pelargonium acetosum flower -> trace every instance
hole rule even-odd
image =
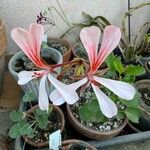
[[[121,36],[121,33],[119,28],[112,25],[108,25],[104,30],[103,37],[100,49],[98,49],[99,45],[100,37],[101,33],[99,28],[95,26],[87,27],[81,30],[80,34],[80,38],[83,44],[83,45],[87,52],[89,59],[90,64],[90,68],[88,72],[84,78],[77,82],[64,86],[69,89],[70,89],[69,93],[71,91],[76,91],[77,88],[88,82],[90,83],[97,98],[100,108],[102,112],[106,117],[111,118],[117,115],[117,107],[113,101],[105,94],[101,91],[97,85],[97,83],[104,86],[110,90],[115,94],[121,98],[127,100],[132,100],[136,92],[135,88],[131,85],[127,83],[121,81],[117,81],[110,79],[99,77],[95,75],[101,65],[105,60],[106,58],[113,50],[118,44],[120,40]],[[55,105],[60,105],[64,103],[65,101],[68,103],[71,104],[75,103],[76,101],[73,97],[68,101],[67,99],[67,102],[65,96],[65,93],[59,92],[63,89],[59,90],[57,86],[56,88],[50,95],[50,99],[53,103]]]
[[[68,89],[66,85],[55,78],[52,73],[55,71],[55,65],[52,65],[52,66],[45,63],[40,56],[41,45],[43,36],[44,34],[44,30],[43,25],[34,23],[30,25],[29,30],[27,30],[20,28],[16,28],[12,30],[11,35],[12,38],[16,43],[23,51],[26,55],[39,69],[39,71],[22,71],[19,73],[18,74],[18,79],[19,77],[18,83],[19,85],[23,85],[36,78],[42,78],[40,79],[39,90],[39,97],[38,99],[39,103],[39,107],[43,110],[48,110],[49,105],[49,101],[45,85],[46,83],[46,79],[48,78],[49,80],[61,94],[65,100],[66,101],[70,104],[73,102],[71,101],[75,102],[80,99],[74,89]],[[77,82],[80,86],[85,83],[82,81]],[[58,65],[57,63],[56,68]]]

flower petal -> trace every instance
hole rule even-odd
[[[18,79],[19,77],[18,83],[19,85],[23,85],[27,83],[31,80],[35,78],[34,76],[33,78],[34,72],[35,71],[20,71],[22,72],[18,73]]]
[[[99,28],[95,26],[90,26],[92,27],[87,27],[82,29],[80,33],[80,38],[82,42],[84,47],[86,50],[88,54],[89,60],[91,65],[96,61],[97,57],[98,46],[100,38],[100,36],[101,32]]]
[[[43,76],[40,81],[39,88],[39,100],[38,98],[39,104],[39,108],[42,110],[47,110],[48,112],[49,106],[49,102],[47,93],[46,88],[46,83],[45,85],[46,81],[47,75],[43,75]]]
[[[96,86],[93,84],[91,84],[95,93],[96,96],[99,104],[100,106],[100,108],[102,112],[107,118],[111,118],[117,115],[117,108],[114,102],[106,95]]]
[[[100,65],[104,62],[106,58],[114,49],[119,43],[121,37],[121,33],[120,28],[117,27],[112,25],[108,25],[110,26],[107,26],[104,30],[103,38],[100,50],[99,50],[97,62],[97,69],[98,69]]]
[[[79,100],[78,94],[73,90],[69,89],[68,86],[58,80],[50,74],[48,74],[48,78],[51,83],[52,83],[62,96],[67,103],[69,104],[73,104],[77,101]]]
[[[29,31],[32,36],[32,39],[34,43],[34,50],[36,50],[34,53],[36,54],[39,60],[40,60],[40,53],[42,41],[44,34],[44,30],[43,25],[34,23],[30,24],[30,26]]]
[[[109,89],[115,94],[121,98],[127,100],[132,100],[134,97],[136,92],[135,88],[131,85],[125,82],[112,80],[110,79],[103,78],[95,76],[92,78],[96,81]]]
[[[31,24],[30,27],[29,31],[21,28],[16,28],[11,31],[11,36],[12,38],[16,43],[23,51],[32,62],[39,67],[43,67],[45,65],[41,62],[40,57],[40,53],[42,38],[44,34],[44,30],[42,25],[38,24]]]
[[[63,104],[64,102],[65,104],[65,101],[63,97],[56,88],[55,90],[54,90],[50,93],[49,97],[53,104],[53,105],[57,105],[58,106]]]
[[[45,70],[40,70],[42,71],[22,71],[18,73],[18,79],[19,77],[18,83],[19,85],[23,85],[27,83],[31,80],[38,77],[38,74],[40,77],[42,73],[43,75],[44,71]]]
[[[87,77],[84,78],[78,81],[71,84],[67,85],[69,89],[74,90],[74,91],[77,90],[77,89],[88,81]]]
[[[50,97],[50,99],[53,103],[55,105],[60,105],[64,103],[65,101],[65,100],[58,90],[56,89],[52,91],[49,97]],[[80,86],[84,84],[88,81],[86,76],[85,78],[84,78],[81,80],[71,84],[65,86],[67,87],[67,88],[73,91],[74,91],[80,87]]]

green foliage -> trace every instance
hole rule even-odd
[[[102,122],[100,123],[105,123],[103,122],[107,121],[107,119],[102,113],[100,110],[98,102],[96,99],[93,99],[93,100],[89,102],[84,104],[84,105],[80,107],[79,112],[80,119],[83,121],[91,121],[97,123]]]
[[[34,132],[35,132],[37,128],[43,129],[47,127],[48,123],[48,119],[53,109],[51,106],[50,106],[48,111],[44,111],[39,108],[36,108],[32,114],[30,114],[20,111],[12,111],[10,114],[10,118],[15,124],[10,128],[9,133],[10,137],[15,138],[19,138],[21,136],[25,135],[29,138],[33,138],[34,136]],[[28,92],[24,95],[23,100],[25,102],[30,102],[34,100],[35,99],[35,95],[31,92]]]
[[[23,97],[23,102],[31,102],[35,100],[35,95],[32,91],[28,91],[28,93],[27,91]]]

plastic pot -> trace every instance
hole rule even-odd
[[[106,131],[102,132],[103,131],[97,131],[88,127],[87,127],[78,121],[74,115],[73,114],[70,108],[70,105],[67,104],[67,112],[68,118],[70,122],[77,131],[83,135],[89,138],[94,139],[100,139],[98,140],[105,139],[109,139],[119,134],[121,131],[126,125],[128,121],[127,118],[125,119],[124,120],[122,124],[123,125],[121,125],[117,128],[114,129],[110,131]]]
[[[60,121],[60,128],[61,134],[64,129],[65,121],[63,113],[59,107],[52,105],[51,106],[53,107],[53,111],[59,115]],[[26,142],[27,143],[32,146],[40,148],[45,147],[49,145],[49,141],[42,142],[38,142],[38,143],[34,141],[31,139],[27,138],[27,136],[23,136],[23,138]],[[34,112],[35,109],[39,107],[40,106],[36,105],[35,106],[28,110],[26,113],[30,115]]]
[[[63,55],[63,62],[67,62],[70,61],[72,51],[71,46],[71,45],[67,40],[60,38],[56,38],[48,37],[48,44],[57,43],[59,43],[67,48],[67,50]],[[57,49],[56,47],[55,49]]]
[[[38,79],[34,79],[30,81],[26,84],[25,85],[21,85],[22,90],[25,92],[29,91],[33,91],[36,96],[37,99],[38,97],[39,90],[39,86],[40,80],[42,78],[36,78]],[[22,58],[25,54],[21,51],[17,52],[10,60],[8,66],[9,71],[16,81],[18,81],[18,74],[14,69],[15,63],[18,59]],[[52,59],[56,61],[54,62],[61,63],[62,63],[63,59],[61,53],[55,49],[51,48],[46,48],[48,49],[44,49],[49,51],[49,57],[52,58],[54,58]],[[53,85],[48,81],[48,78],[46,84],[46,89],[48,94],[54,89]],[[61,69],[62,68],[57,68],[56,72],[59,73],[60,73]]]

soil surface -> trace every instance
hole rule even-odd
[[[140,89],[139,90],[140,94],[141,92],[143,102],[148,106],[150,106],[150,90],[147,88],[142,88]]]

